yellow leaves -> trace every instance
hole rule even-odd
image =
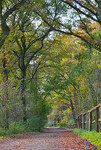
[[[97,65],[99,69],[100,70],[101,70],[101,63]]]
[[[71,70],[72,69],[76,66],[77,62],[76,60],[70,57],[66,57],[68,58],[63,58],[61,62],[61,66],[65,68],[65,66],[69,69]]]
[[[67,65],[67,63],[69,63],[68,59],[67,58],[63,58],[61,62],[61,65]]]
[[[92,44],[96,42],[95,39],[96,41],[96,36],[99,31],[100,27],[98,23],[95,22],[91,23],[86,19],[85,20],[85,17],[83,21],[85,22],[85,26],[83,23],[82,25],[82,21],[78,26],[78,28],[79,29],[75,30],[75,34],[82,37],[84,39],[90,43],[92,43]]]
[[[97,22],[93,22],[91,25],[92,29],[93,27],[93,32],[97,31],[96,32],[98,31],[100,26]]]
[[[71,108],[69,109],[68,107],[67,112],[69,114],[71,114]]]

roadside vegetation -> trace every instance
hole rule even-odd
[[[99,150],[101,149],[101,132],[91,131],[90,132],[82,129],[75,129],[77,128],[73,129],[73,131],[76,135],[77,134],[83,138],[86,139],[99,148]]]
[[[101,149],[101,132],[91,131],[90,132],[86,130],[74,128],[75,129],[72,129],[60,126],[54,126],[49,128],[64,128],[68,131],[72,131],[75,135],[76,134],[84,139],[86,139],[86,140],[91,142],[89,143],[91,143],[98,147],[99,150]]]

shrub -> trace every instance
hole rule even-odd
[[[13,134],[24,133],[26,130],[25,125],[21,125],[23,124],[19,122],[16,124],[14,123],[15,122],[11,123],[8,130],[8,134]]]

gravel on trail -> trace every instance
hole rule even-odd
[[[71,131],[68,131],[64,129],[58,128],[59,129],[53,128],[47,128],[48,132],[44,133],[40,133],[38,132],[25,134],[19,135],[6,139],[1,140],[0,143],[0,150],[98,150],[97,147],[92,144],[86,140],[81,138],[76,135]]]

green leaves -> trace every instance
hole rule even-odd
[[[75,129],[73,130],[74,132],[75,133],[88,140],[88,141],[92,141],[90,142],[95,145],[100,149],[101,147],[101,133],[96,133],[98,132],[92,131],[90,132],[85,130],[79,129]]]
[[[90,54],[91,55],[89,51],[90,50],[87,50],[83,49],[81,53],[80,51],[77,55],[76,54],[74,58],[78,60],[79,62],[83,62],[82,61],[87,59],[90,58]]]

